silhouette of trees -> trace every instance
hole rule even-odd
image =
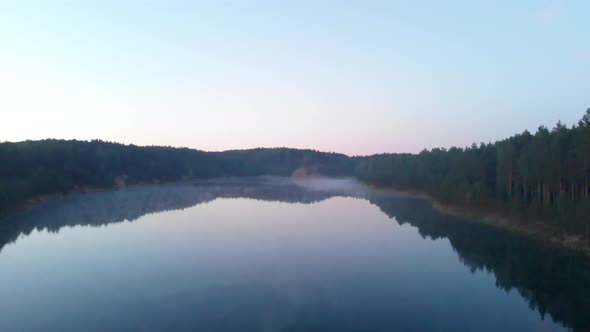
[[[353,167],[347,156],[333,153],[323,153],[312,150],[299,150],[283,148],[269,149],[239,150],[223,152],[206,152],[192,149],[152,146],[143,147],[119,144],[101,141],[49,140],[27,141],[15,143],[0,143],[0,210],[16,205],[30,198],[48,194],[65,193],[72,190],[86,187],[99,188],[108,188],[114,185],[177,181],[185,179],[197,179],[224,176],[283,175],[290,175],[299,168],[306,167],[311,168],[314,172],[329,175],[339,175],[350,174]]]
[[[534,135],[527,131],[492,144],[474,144],[468,148],[435,149],[423,151],[419,154],[387,154],[358,158],[355,174],[360,179],[374,184],[424,192],[443,202],[448,203],[495,209],[526,220],[536,220],[551,223],[565,230],[582,234],[589,238],[590,212],[589,185],[590,167],[590,108],[576,125],[569,127],[560,122],[551,130],[541,126]]]

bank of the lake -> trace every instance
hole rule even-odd
[[[246,181],[251,180],[253,181],[267,179],[289,179],[290,177],[271,175],[260,175],[256,176],[222,176],[203,178],[184,179],[175,181],[165,181],[159,180],[130,183],[122,182],[117,182],[110,186],[92,186],[88,185],[75,187],[70,189],[64,193],[52,193],[33,196],[26,200],[8,209],[0,210],[0,217],[8,214],[33,208],[50,200],[63,199],[72,195],[97,192],[103,192],[131,188],[135,188],[149,186],[183,184],[197,184],[212,181]],[[291,177],[294,179],[308,178],[309,179],[318,178],[345,179],[354,179],[351,177],[326,177],[315,174],[303,177]]]
[[[567,233],[561,230],[556,227],[541,221],[529,221],[497,211],[472,206],[468,206],[444,203],[423,192],[392,187],[369,185],[371,187],[401,193],[426,200],[437,210],[441,212],[463,218],[468,221],[473,222],[478,222],[519,234],[536,240],[541,242],[545,245],[553,246],[576,251],[584,254],[590,257],[590,241],[581,236]]]

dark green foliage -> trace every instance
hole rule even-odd
[[[144,147],[112,143],[96,140],[90,142],[73,140],[43,140],[12,143],[0,143],[0,210],[19,204],[27,199],[41,195],[63,193],[84,187],[101,188],[108,188],[123,182],[128,184],[175,181],[186,179],[208,178],[222,176],[267,175],[290,175],[299,168],[306,167],[311,168],[313,172],[328,175],[342,175],[351,173],[353,166],[347,156],[333,153],[323,153],[311,150],[299,150],[282,148],[272,149],[239,150],[217,153],[200,151],[195,149],[150,146]]]
[[[526,220],[542,221],[554,224],[561,229],[588,237],[590,222],[589,178],[590,174],[590,108],[579,123],[569,128],[560,122],[551,130],[541,126],[534,135],[527,131],[496,143],[475,145],[467,148],[435,149],[417,154],[389,154],[358,158],[355,174],[360,179],[374,184],[424,192],[443,202],[492,209]]]
[[[296,170],[302,168],[308,168],[310,172],[326,175],[339,176],[350,175],[354,167],[353,162],[348,156],[342,154],[321,152],[313,150],[303,150],[283,148],[259,148],[248,150],[233,150],[215,153],[220,158],[225,161],[231,171],[230,175],[235,176],[279,175],[284,176],[290,176]]]

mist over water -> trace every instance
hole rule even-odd
[[[204,181],[197,184],[151,186],[68,196],[7,217],[0,224],[0,331],[125,331],[129,330],[162,331],[460,331],[587,331],[590,327],[590,262],[585,258],[563,251],[549,248],[515,235],[434,211],[425,201],[395,193],[370,189],[351,180],[266,178]]]

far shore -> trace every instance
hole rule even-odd
[[[255,176],[224,176],[205,178],[184,179],[173,181],[163,181],[157,180],[149,182],[142,182],[130,184],[119,181],[111,186],[106,186],[102,187],[96,186],[81,186],[70,189],[65,193],[54,193],[35,196],[28,199],[18,205],[4,211],[0,210],[0,218],[6,213],[11,213],[28,209],[50,200],[63,198],[70,195],[97,192],[103,192],[129,188],[133,188],[157,185],[174,184],[195,184],[207,181],[237,179],[241,179],[288,178],[288,176],[266,175],[257,175]]]

